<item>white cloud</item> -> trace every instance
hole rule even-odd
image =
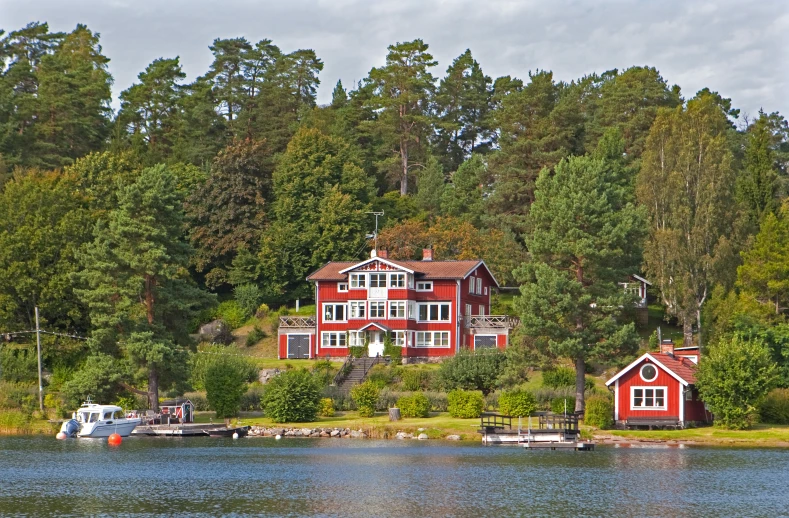
[[[789,25],[789,3],[779,0],[764,0],[760,2],[667,0],[652,2],[636,0],[561,0],[550,2],[534,0],[399,0],[304,0],[278,1],[228,0],[122,1],[0,0],[0,19],[8,31],[35,20],[48,21],[54,30],[69,30],[81,22],[101,34],[105,53],[111,58],[111,71],[115,79],[115,96],[134,82],[138,73],[155,58],[179,55],[190,80],[205,72],[212,58],[208,48],[214,38],[244,36],[253,41],[269,37],[285,51],[313,47],[325,64],[318,101],[327,102],[338,78],[347,86],[366,76],[371,67],[383,64],[389,43],[424,38],[440,63],[433,74],[441,76],[452,59],[469,47],[489,76],[511,75],[526,78],[529,70],[551,69],[558,79],[571,80],[588,73],[639,65],[656,66],[669,83],[681,85],[686,98],[705,86],[733,99],[734,105],[753,115],[760,107],[789,115],[787,60]]]

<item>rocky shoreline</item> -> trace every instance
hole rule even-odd
[[[253,437],[296,437],[319,438],[344,438],[365,439],[370,437],[370,434],[362,429],[338,428],[291,428],[273,427],[251,426],[248,431],[248,436]],[[430,438],[424,429],[418,429],[416,433],[398,431],[391,435],[386,431],[381,438],[388,439],[407,440],[405,439],[428,440]],[[457,441],[461,440],[461,435],[451,434],[441,438],[444,440],[452,440]]]

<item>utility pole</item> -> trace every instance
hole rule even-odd
[[[375,228],[374,232],[372,236],[373,237],[374,241],[374,248],[377,253],[378,247],[378,218],[384,215],[384,211],[377,212],[376,210],[371,212],[365,212],[368,214],[373,214],[375,217]],[[367,235],[368,239],[371,236]]]
[[[43,414],[44,409],[43,404],[43,388],[42,377],[41,354],[40,326],[39,323],[39,309],[36,305],[35,310],[36,336],[37,340],[38,375],[39,389],[39,400],[40,410]]]

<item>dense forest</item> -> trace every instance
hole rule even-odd
[[[617,317],[628,301],[616,282],[637,271],[649,277],[666,317],[684,328],[685,342],[711,343],[734,332],[762,340],[779,366],[789,365],[789,204],[789,128],[783,116],[767,110],[746,116],[712,88],[686,94],[649,66],[609,70],[565,82],[544,69],[491,79],[467,49],[442,71],[422,39],[390,45],[384,63],[355,85],[335,84],[330,105],[315,102],[323,63],[312,49],[280,49],[272,40],[215,39],[208,48],[214,60],[204,74],[189,83],[176,55],[155,59],[120,96],[118,111],[111,110],[113,80],[98,35],[82,24],[69,33],[52,32],[44,22],[0,35],[0,332],[32,330],[38,306],[43,329],[87,337],[87,342],[46,334],[44,348],[50,384],[77,392],[90,385],[153,393],[185,383],[196,325],[211,319],[218,302],[234,298],[276,307],[312,297],[305,276],[327,261],[361,259],[369,253],[374,211],[383,211],[379,243],[394,259],[420,258],[422,248],[432,247],[436,259],[484,258],[502,285],[522,287],[513,307],[523,322],[515,341],[533,361],[572,360],[583,384],[585,363],[632,357],[641,342],[633,327]],[[4,381],[24,381],[35,375],[35,362],[7,349],[1,354]]]

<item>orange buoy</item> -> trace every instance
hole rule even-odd
[[[112,446],[118,446],[121,444],[122,440],[121,436],[116,433],[112,433],[108,438],[108,444]]]

